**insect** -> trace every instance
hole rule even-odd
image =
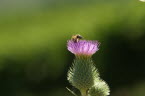
[[[76,43],[81,39],[83,38],[81,35],[77,34],[78,35],[73,35],[71,39],[73,41]]]

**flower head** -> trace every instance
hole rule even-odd
[[[96,41],[88,40],[80,40],[77,42],[71,41],[73,40],[68,40],[67,46],[69,51],[78,56],[82,55],[89,56],[93,55],[95,52],[99,50],[99,48],[98,48],[100,43],[99,42],[95,40]]]

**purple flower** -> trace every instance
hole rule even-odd
[[[98,48],[100,44],[99,42],[95,40],[96,41],[88,40],[80,40],[77,42],[71,41],[73,40],[68,40],[67,47],[69,51],[76,55],[80,55],[79,56],[81,55],[90,56],[94,54],[95,52],[99,50],[99,48]]]

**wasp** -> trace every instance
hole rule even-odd
[[[77,35],[73,35],[71,39],[73,41],[76,43],[80,40],[84,38],[80,35],[78,33]]]

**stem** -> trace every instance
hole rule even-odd
[[[88,96],[86,90],[81,90],[81,95],[84,96]]]

